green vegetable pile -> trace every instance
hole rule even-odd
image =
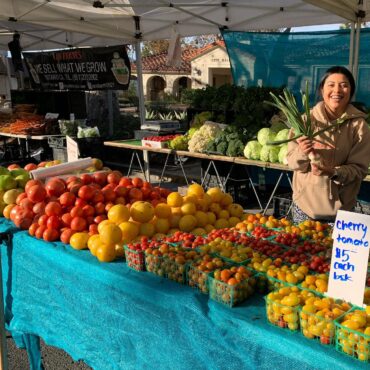
[[[208,145],[207,150],[210,152],[215,152],[219,154],[228,156],[232,157],[243,156],[244,149],[246,140],[245,141],[245,136],[244,131],[234,126],[228,126],[223,130],[218,132],[215,137]]]

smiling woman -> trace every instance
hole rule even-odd
[[[319,90],[323,100],[312,109],[310,115],[313,132],[321,132],[313,139],[303,136],[288,144],[287,158],[289,167],[294,170],[293,181],[293,219],[297,223],[309,218],[327,222],[334,222],[337,210],[353,210],[362,179],[367,175],[367,171],[370,160],[370,147],[368,143],[370,139],[370,131],[365,120],[366,115],[354,107],[350,102],[355,90],[355,82],[351,73],[345,68],[341,66],[328,68],[319,85]],[[312,156],[320,157],[320,161],[309,161]],[[333,124],[332,129],[325,131],[324,129]]]

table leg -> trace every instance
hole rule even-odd
[[[150,182],[150,169],[149,156],[149,152],[147,150],[143,150],[143,155],[144,167],[144,171],[143,171],[145,179]]]
[[[264,216],[267,211],[268,207],[270,204],[272,200],[275,195],[277,189],[280,183],[285,172],[281,172],[274,188],[266,205],[263,211],[263,214]]]
[[[159,186],[161,187],[162,182],[165,171],[168,163],[168,158],[169,160],[170,153],[167,153],[167,154],[166,158],[165,163],[162,170],[159,181]]]
[[[186,175],[185,170],[182,163],[181,159],[176,153],[175,155],[175,159],[176,157],[179,163],[187,185],[189,185],[189,182]]]
[[[137,151],[133,151],[130,162],[128,172],[127,171],[127,176],[130,176],[134,159],[136,158],[137,161],[139,165],[141,172],[144,176],[145,180],[148,181],[146,175],[146,174],[142,165],[139,155]]]
[[[247,174],[248,180],[251,186],[256,198],[260,208],[262,211],[263,207],[259,197],[256,189],[253,183],[252,179],[246,166],[244,166],[245,170]]]

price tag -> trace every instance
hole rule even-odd
[[[51,119],[57,119],[59,117],[59,113],[46,113],[45,118],[46,120]]]
[[[331,297],[345,300],[359,306],[363,305],[364,294],[366,281],[370,243],[370,216],[346,211],[338,211],[333,232],[333,245],[328,290],[327,295]]]
[[[79,156],[79,153],[78,144],[75,140],[68,136],[66,136],[67,152],[68,162],[74,161],[78,160]]]

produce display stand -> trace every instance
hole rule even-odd
[[[166,156],[160,179],[160,183],[162,181],[168,162],[169,157],[173,155],[176,157],[188,157],[208,160],[209,162],[207,169],[201,175],[201,184],[204,186],[207,178],[212,168],[214,170],[218,184],[223,191],[225,191],[227,182],[229,178],[234,165],[235,164],[239,164],[243,165],[247,176],[247,180],[250,184],[260,208],[265,214],[279,186],[284,175],[288,178],[290,185],[292,184],[289,175],[290,170],[286,165],[250,160],[239,157],[230,157],[212,154],[199,153],[161,148],[150,148],[140,145],[140,141],[106,141],[103,145],[126,149],[132,149],[135,151],[143,151],[144,165],[146,177],[150,179],[150,168],[148,152],[162,153],[167,155]],[[273,190],[269,198],[267,205],[263,208],[261,200],[248,170],[248,166],[255,166],[279,170],[281,172]],[[224,179],[221,179],[217,167],[217,162],[225,162],[230,164],[229,170]],[[185,180],[188,185],[189,182],[181,160],[179,162]]]
[[[157,276],[148,272],[137,272],[131,269],[122,261],[106,264],[100,263],[87,251],[78,251],[61,243],[45,242],[29,236],[27,232],[20,231],[13,234],[13,249],[3,249],[2,253],[11,261],[9,270],[3,272],[4,286],[8,287],[6,295],[6,311],[12,316],[8,329],[22,337],[34,369],[40,369],[41,363],[39,344],[40,337],[48,344],[61,348],[71,355],[74,360],[80,359],[96,370],[136,369],[151,368],[155,362],[160,369],[244,369],[253,368],[300,369],[305,370],[334,368],[339,370],[368,369],[368,364],[357,361],[315,341],[309,340],[298,334],[287,334],[284,330],[273,326],[266,320],[265,305],[262,295],[257,294],[245,302],[231,309],[210,299],[199,291]]]
[[[291,188],[292,187],[291,176],[292,170],[286,165],[277,163],[273,163],[247,159],[243,157],[230,157],[219,155],[176,150],[165,148],[153,148],[142,146],[140,140],[125,140],[121,141],[105,141],[103,145],[107,146],[125,149],[130,149],[134,151],[132,155],[128,175],[130,174],[135,154],[145,178],[150,180],[150,173],[149,152],[166,154],[166,157],[160,178],[160,183],[162,182],[168,163],[168,159],[172,154],[176,158],[183,157],[187,157],[210,160],[208,166],[205,172],[201,174],[201,183],[203,186],[212,167],[214,169],[219,186],[224,191],[234,164],[237,164],[245,166],[246,175],[254,193],[262,213],[266,213],[273,199],[277,192],[283,178],[286,177]],[[250,174],[248,170],[248,166],[260,167],[266,169],[278,170],[280,173],[277,180],[265,206],[263,207],[260,197],[253,182]],[[229,171],[224,179],[222,180],[217,169],[216,162],[225,162],[230,164]],[[189,182],[186,172],[181,160],[179,160],[180,167],[187,185]],[[141,163],[138,152],[142,151],[144,164]],[[370,182],[370,174],[362,181]]]
[[[6,152],[6,148],[7,144],[6,142],[6,138],[16,138],[18,142],[20,154],[20,158],[17,159],[25,159],[30,157],[30,150],[29,141],[33,140],[36,141],[46,141],[51,137],[59,137],[62,135],[35,135],[15,134],[3,132],[0,131],[0,135],[3,139],[3,144],[4,152]]]

